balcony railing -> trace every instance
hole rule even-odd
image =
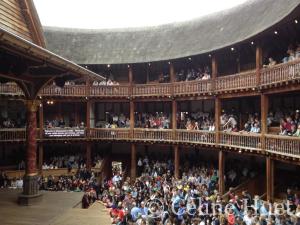
[[[142,84],[144,85],[138,84],[134,86],[133,87],[133,96],[139,96],[137,97],[144,96],[144,97],[151,96],[171,96],[172,94],[172,84],[170,83],[160,83],[158,84]]]
[[[256,150],[260,150],[261,148],[261,135],[257,134],[236,132],[220,132],[220,145],[230,147],[235,147],[245,149]]]
[[[6,95],[24,95],[23,91],[21,89],[17,84],[13,83],[7,83],[5,84],[0,84],[0,93]]]
[[[9,128],[5,129],[0,129],[0,142],[17,141],[25,141],[26,139],[26,129],[24,128]]]
[[[300,138],[298,137],[294,137],[275,135],[266,135],[266,151],[271,152],[269,153],[274,153],[287,156],[293,157],[300,158]]]
[[[186,81],[178,82],[174,83],[174,95],[193,94],[201,94],[210,93],[213,91],[212,84],[212,80],[198,80],[196,81]]]
[[[220,77],[219,77],[216,79],[215,88],[216,91],[227,91],[241,89],[246,89],[253,88],[257,86],[257,83],[255,71],[250,71],[246,72],[237,74]]]
[[[101,96],[120,97],[128,97],[130,94],[129,85],[115,85],[113,86],[91,86],[90,89],[90,96],[94,96],[97,97]]]
[[[139,140],[156,141],[160,141],[164,142],[168,141],[172,141],[172,130],[168,129],[149,129],[135,128],[134,131],[134,139]]]
[[[300,137],[293,137],[276,135],[266,134],[262,140],[262,135],[258,134],[237,132],[220,132],[220,144],[216,143],[216,132],[200,131],[177,130],[165,129],[155,129],[135,128],[133,131],[133,137],[130,129],[126,128],[91,128],[87,131],[85,136],[80,136],[79,139],[102,140],[112,140],[135,141],[165,142],[187,144],[201,144],[215,146],[221,146],[229,148],[234,148],[252,150],[266,151],[272,153],[296,158],[300,158]],[[26,140],[26,128],[6,128],[4,129],[0,128],[0,142],[18,142]],[[58,140],[76,140],[72,134],[72,133],[67,132],[65,136],[51,137],[51,140],[57,139]],[[39,129],[37,129],[37,139],[40,141],[49,140],[49,137],[39,136]],[[264,145],[261,142],[263,141]]]
[[[90,131],[90,136],[88,136],[92,139],[117,140],[130,140],[130,129],[124,128],[91,128]]]
[[[40,94],[44,96],[71,96],[76,97],[87,96],[87,86],[85,85],[66,85],[62,88],[59,87],[54,85],[50,85],[52,86],[48,86],[43,89],[42,90]]]
[[[216,140],[215,139],[215,132],[202,131],[198,131],[180,130],[176,130],[175,135],[175,140],[179,142],[197,143],[206,144],[215,145]]]
[[[300,60],[297,60],[286,63],[279,64],[272,67],[263,69],[261,72],[261,80],[260,82],[262,86],[270,85],[295,80],[300,78]]]

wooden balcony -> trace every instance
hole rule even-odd
[[[215,91],[218,92],[225,91],[229,91],[245,89],[252,89],[256,87],[257,86],[256,73],[254,70],[246,72],[227,76],[218,77],[215,82]]]
[[[92,97],[129,97],[130,95],[130,86],[128,85],[116,85],[114,86],[91,86],[90,89],[89,95]]]
[[[178,96],[183,95],[189,95],[208,94],[212,94],[213,90],[212,84],[213,86],[213,81],[211,80],[197,80],[195,81],[186,81],[178,82],[174,83],[174,95]]]
[[[259,134],[236,132],[220,132],[220,144],[216,143],[216,132],[200,131],[196,131],[164,129],[157,129],[135,128],[132,133],[130,129],[126,128],[90,128],[84,137],[74,137],[70,136],[50,137],[40,136],[40,132],[37,128],[37,139],[40,141],[55,140],[59,141],[64,140],[68,141],[75,140],[105,140],[151,142],[182,144],[203,145],[219,147],[224,147],[228,149],[242,149],[252,151],[265,151],[271,153],[300,159],[300,137],[294,137],[266,134],[264,138]],[[24,142],[26,139],[26,128],[8,128],[6,129],[0,129],[0,142]],[[261,143],[264,139],[263,144]]]
[[[294,137],[275,135],[271,135],[267,134],[265,139],[266,145],[266,151],[271,152],[269,153],[274,153],[282,155],[296,158],[300,158],[300,138],[298,137]]]
[[[133,87],[133,96],[136,97],[144,97],[159,96],[163,96],[168,97],[172,95],[172,84],[170,83],[157,83],[155,84],[138,84],[134,86]]]
[[[183,143],[202,144],[215,145],[216,140],[215,133],[216,132],[200,131],[195,131],[181,130],[177,129],[175,132],[175,140],[178,142]]]
[[[25,141],[26,139],[26,129],[24,128],[12,128],[2,129],[1,127],[0,132],[0,142],[16,142]]]
[[[61,96],[78,97],[82,97],[87,96],[87,86],[85,85],[65,85],[63,88],[53,85],[45,87],[41,92],[40,95],[45,96]]]
[[[260,83],[262,87],[267,86],[274,85],[282,83],[284,83],[300,79],[300,60],[297,60],[286,63],[279,64],[269,68],[266,68],[262,69],[261,74],[261,78]]]
[[[220,132],[220,145],[223,146],[230,148],[234,147],[235,148],[242,149],[257,150],[261,150],[261,135],[259,134],[248,133],[236,132]]]
[[[92,139],[111,140],[130,140],[130,129],[124,128],[91,128],[89,133],[89,137]]]
[[[5,84],[0,84],[0,93],[3,95],[12,95],[16,96],[15,95],[19,96],[24,95],[23,91],[21,89],[17,84],[13,83],[7,83]]]
[[[170,129],[151,129],[135,128],[133,134],[133,139],[141,141],[152,141],[165,142],[169,142],[173,141],[173,131]]]

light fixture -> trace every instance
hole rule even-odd
[[[190,61],[193,59],[190,57],[187,59]]]
[[[275,30],[274,33],[276,36],[278,33],[278,31]]]
[[[107,64],[107,67],[110,68],[110,64]]]
[[[42,96],[39,96],[40,99],[42,99]]]
[[[234,47],[231,47],[231,51],[234,51]]]
[[[242,150],[239,150],[239,153],[242,153]]]
[[[130,65],[128,63],[127,67],[130,68]]]
[[[170,65],[171,63],[169,60],[168,64]]]
[[[148,63],[149,66],[151,66],[151,63]]]
[[[88,97],[84,97],[86,98],[87,101],[88,99]]]
[[[254,42],[252,40],[251,45],[254,45]]]
[[[211,54],[207,55],[211,58]]]
[[[294,20],[295,24],[298,24],[298,20],[296,19]]]

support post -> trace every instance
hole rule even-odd
[[[91,156],[91,143],[89,142],[87,143],[86,144],[86,166],[87,170],[88,170],[90,171],[92,167]]]
[[[135,107],[134,103],[131,99],[130,102],[130,130],[131,138],[133,138],[134,134],[134,123],[135,123],[134,119],[135,115],[134,116]]]
[[[221,101],[219,97],[216,97],[215,100],[215,128],[216,140],[216,144],[219,144],[220,142],[220,125],[221,109]]]
[[[91,117],[91,100],[88,99],[86,103],[86,136],[89,137],[90,135]]]
[[[129,66],[128,69],[128,79],[129,85],[130,87],[128,88],[130,88],[129,93],[130,96],[132,96],[133,92],[133,72],[131,66]]]
[[[216,80],[215,79],[217,78],[218,70],[218,65],[216,55],[212,55],[212,79]]]
[[[41,139],[43,138],[44,128],[44,120],[43,113],[44,115],[43,110],[43,103],[41,102],[39,106],[39,138]]]
[[[37,135],[37,116],[36,116],[39,104],[39,102],[35,100],[27,100],[26,103],[27,116],[26,141],[27,145],[26,154],[26,166],[25,173],[23,181],[23,193],[19,196],[18,200],[19,204],[26,205],[30,205],[41,200],[41,194],[39,194],[38,180],[36,164],[37,158],[37,139],[36,141]]]
[[[131,180],[134,181],[136,177],[136,166],[137,168],[136,161],[136,146],[133,142],[131,145],[131,174],[130,172],[131,176]]]
[[[262,67],[263,61],[262,52],[262,48],[260,44],[257,44],[256,49],[256,76],[257,86],[261,85],[260,84],[260,72]]]
[[[222,196],[225,192],[225,184],[224,179],[225,163],[225,156],[223,151],[221,149],[219,152],[219,192]]]
[[[179,147],[178,145],[174,145],[174,173],[175,179],[179,179],[179,175],[180,177],[179,173],[180,157]]]
[[[177,127],[177,104],[176,100],[172,100],[172,127],[174,135],[174,139],[175,138],[175,134]]]
[[[176,78],[174,66],[172,63],[169,63],[169,69],[170,77],[170,81],[172,85],[172,89],[171,92],[174,97],[174,91],[175,93],[174,87],[175,89],[174,84],[176,82]]]
[[[267,121],[268,110],[269,104],[269,99],[267,95],[263,94],[261,94],[261,149],[264,150],[265,150],[265,134],[269,133],[268,132]]]
[[[274,162],[272,158],[268,156],[266,158],[266,181],[267,191],[266,189],[267,195],[267,201],[272,202],[273,202],[274,198]]]
[[[42,168],[43,164],[44,152],[43,146],[40,142],[39,147],[39,151],[38,158],[39,156],[38,163],[39,163],[38,168],[41,175],[42,173]]]

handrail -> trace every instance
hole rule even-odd
[[[260,151],[264,150],[271,153],[288,156],[295,158],[300,158],[300,137],[295,137],[267,134],[264,135],[265,149],[262,149],[261,139],[262,141],[262,135],[260,134],[241,132],[219,132],[220,136],[220,144],[216,143],[216,132],[211,132],[203,130],[184,130],[176,129],[174,134],[174,130],[170,129],[158,129],[134,128],[133,133],[133,137],[131,137],[131,130],[128,128],[90,128],[88,132],[89,134],[79,138],[83,139],[98,140],[114,140],[137,141],[148,141],[193,144],[201,144],[215,146],[221,146],[230,148],[234,147],[234,148]],[[0,142],[17,142],[26,140],[26,128],[0,128]],[[39,137],[39,129],[37,129],[37,138],[40,141],[44,141],[56,139],[59,140],[70,140],[75,138],[66,136],[64,137]]]
[[[256,77],[255,75],[256,71],[254,70],[250,70],[252,71],[248,71],[226,76],[219,77],[216,79],[215,88],[216,91],[220,91],[236,89],[252,88],[256,87],[257,83],[256,82]]]
[[[66,85],[62,88],[54,85],[50,85],[41,90],[40,95],[45,96],[53,96],[88,97],[90,96],[95,97],[128,97],[131,95],[137,97],[166,96],[171,97],[172,95],[177,96],[193,94],[198,95],[204,94],[211,95],[216,92],[239,90],[246,89],[253,89],[257,87],[264,87],[270,85],[292,81],[300,79],[300,60],[299,59],[289,62],[283,63],[270,67],[260,69],[260,77],[259,84],[257,84],[256,70],[252,70],[235,74],[218,77],[215,79],[186,81],[170,83],[137,84],[132,84],[132,93],[130,93],[130,84],[126,84],[107,86]],[[7,83],[5,84],[0,84],[0,94],[19,95],[23,95],[22,90],[15,84]]]
[[[220,145],[222,146],[226,146],[230,147],[233,146],[245,149],[260,150],[261,148],[261,142],[260,144],[261,139],[261,135],[259,134],[250,133],[246,132],[247,133],[241,132],[220,132]]]

